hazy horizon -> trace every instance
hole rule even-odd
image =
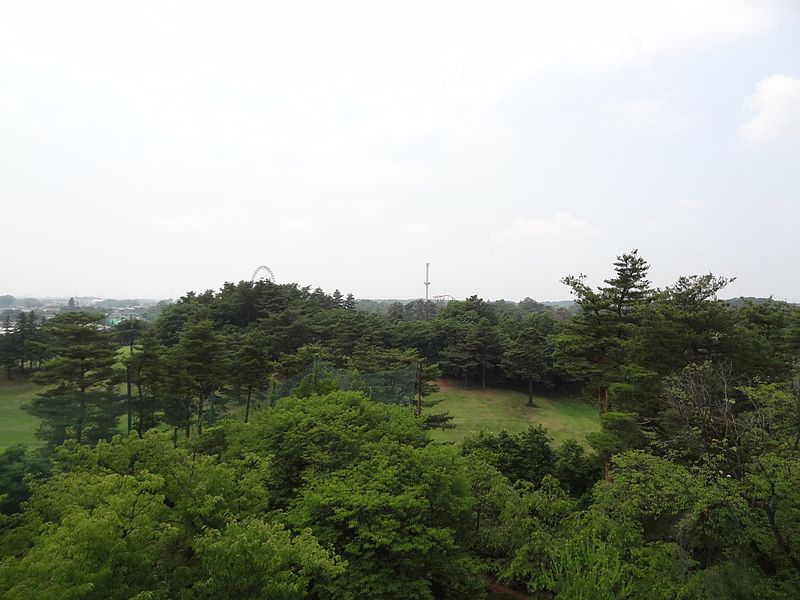
[[[594,285],[610,275],[614,257],[636,247],[652,266],[649,279],[662,288],[683,275],[709,273],[738,277],[720,297],[757,296],[800,302],[800,280],[790,275],[800,249],[800,168],[800,6],[791,0],[678,0],[670,2],[615,0],[607,2],[526,3],[225,3],[4,2],[0,30],[0,248],[0,293],[32,297],[174,298],[250,278],[258,264],[271,266],[278,283],[292,282],[373,299],[424,297],[425,262],[431,262],[431,296],[553,300],[570,298],[559,278],[583,272]]]

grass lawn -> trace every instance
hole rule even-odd
[[[41,387],[22,379],[7,381],[3,373],[0,377],[0,451],[17,443],[22,443],[34,445],[40,445],[40,441],[35,438],[35,433],[39,420],[22,410],[21,406],[27,403],[40,391]]]
[[[542,424],[557,447],[562,441],[572,438],[586,445],[585,435],[600,428],[597,408],[588,404],[577,398],[535,395],[533,408],[527,407],[527,393],[505,389],[493,389],[481,390],[478,386],[465,389],[462,383],[450,380],[439,380],[440,391],[433,395],[430,399],[441,399],[440,403],[423,411],[437,412],[449,412],[454,418],[452,423],[456,425],[455,429],[432,430],[432,436],[438,441],[459,441],[469,434],[482,429],[493,432],[498,432],[504,429],[512,433],[523,431],[532,425]]]

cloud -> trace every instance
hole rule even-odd
[[[755,115],[739,128],[739,134],[745,142],[752,144],[762,144],[781,139],[795,138],[800,137],[800,80],[781,74],[775,74],[763,80],[756,85],[756,92],[749,98],[749,103],[755,111]]]
[[[604,124],[618,132],[622,130],[633,132],[660,134],[672,134],[686,130],[697,116],[681,109],[672,98],[665,96],[651,96],[623,99],[609,104],[605,112]]]
[[[237,223],[244,217],[244,213],[238,206],[225,210],[179,214],[158,219],[154,224],[156,228],[173,233],[198,233],[219,231],[222,226]]]
[[[290,219],[281,223],[280,228],[285,232],[292,235],[310,237],[317,235],[317,229],[315,225],[308,221],[300,219]]]
[[[423,238],[431,236],[435,230],[429,223],[419,222],[414,222],[406,225],[401,228],[401,233],[406,236],[417,238]]]
[[[567,241],[579,239],[589,239],[594,238],[601,232],[599,227],[584,220],[576,218],[565,212],[559,212],[549,219],[534,218],[530,219],[516,219],[512,225],[495,233],[493,239],[498,245],[506,245],[529,241],[538,241],[543,240],[552,241],[556,240]]]
[[[450,112],[450,105],[479,98],[491,101],[536,71],[558,67],[613,69],[656,62],[725,45],[766,32],[777,20],[776,2],[764,0],[626,0],[551,2],[512,1],[489,4],[456,0],[434,3],[410,0],[400,10],[375,2],[251,3],[232,10],[211,2],[148,4],[133,11],[108,2],[9,3],[0,27],[0,56],[23,67],[62,68],[82,82],[95,81],[123,87],[127,93],[157,97],[156,107],[173,94],[189,97],[220,93],[220,89],[206,89],[204,81],[222,80],[235,96],[258,94],[268,106],[272,98],[284,98],[292,104],[303,98],[324,98],[322,113],[338,110],[341,98],[354,97],[366,106],[409,106],[409,99],[437,96],[449,100],[445,108],[418,101],[409,115],[396,108],[398,126],[383,122],[364,126],[402,136],[429,131]]]

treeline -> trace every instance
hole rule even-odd
[[[45,357],[45,352],[43,344],[45,338],[40,326],[42,321],[33,310],[27,312],[21,311],[13,324],[9,315],[5,316],[0,327],[2,331],[0,338],[0,367],[6,371],[6,378],[10,381],[13,377],[13,373],[17,372],[24,376],[29,371],[38,366]]]
[[[154,322],[124,320],[111,335],[100,331],[101,316],[69,311],[41,327],[33,314],[22,313],[8,335],[0,336],[0,361],[9,376],[37,368],[33,380],[50,386],[28,409],[42,421],[40,436],[52,446],[63,442],[69,429],[93,442],[113,435],[118,418],[127,414],[127,427],[141,435],[150,427],[166,425],[188,437],[239,404],[248,420],[253,403],[263,404],[280,383],[298,376],[319,361],[356,374],[406,370],[421,365],[423,394],[434,390],[430,382],[441,374],[459,378],[466,384],[522,386],[528,393],[528,404],[532,406],[537,385],[573,392],[581,389],[617,420],[627,419],[653,434],[665,426],[659,417],[671,381],[684,379],[700,367],[726,374],[730,394],[737,395],[736,386],[754,381],[785,382],[800,351],[800,307],[770,300],[732,305],[716,300],[729,279],[712,275],[683,277],[666,289],[653,289],[646,277],[648,264],[634,251],[618,258],[614,276],[598,289],[589,288],[582,277],[565,277],[580,310],[575,316],[528,299],[518,303],[485,301],[475,296],[440,307],[424,300],[397,306],[386,316],[359,312],[354,297],[291,284],[277,285],[266,280],[225,285],[219,292],[189,293],[164,309]],[[306,393],[335,388],[303,387]],[[122,358],[114,345],[129,347]]]
[[[358,312],[351,297],[271,282],[228,284],[219,291],[185,295],[146,330],[128,322],[111,338],[85,313],[60,314],[41,331],[47,356],[34,377],[49,386],[32,405],[56,458],[14,449],[0,456],[0,484],[6,492],[0,524],[0,591],[8,597],[214,598],[484,598],[489,592],[545,598],[794,598],[800,585],[800,312],[796,306],[772,301],[731,306],[716,299],[730,279],[714,275],[686,276],[664,289],[654,289],[646,278],[649,266],[634,250],[616,259],[613,276],[595,289],[581,276],[564,278],[580,309],[572,318],[531,304],[489,303],[476,297],[452,302],[429,319],[399,313],[386,317]],[[588,437],[589,450],[576,440],[552,447],[544,430],[471,436],[457,446],[432,443],[423,421],[407,407],[379,405],[358,392],[339,392],[314,377],[300,394],[248,415],[246,405],[278,382],[299,375],[316,360],[364,374],[422,363],[426,380],[440,369],[471,384],[579,386],[601,411],[601,430]],[[242,402],[248,417],[213,421],[224,403]],[[128,405],[130,435],[110,440]],[[119,390],[130,381],[130,402]]]
[[[44,305],[42,301],[36,298],[16,298],[10,295],[0,295],[0,310],[10,309],[14,307],[27,308],[29,309],[38,308]]]
[[[432,381],[444,373],[483,384],[525,382],[531,392],[534,381],[557,385],[568,383],[552,369],[552,337],[559,329],[563,315],[532,301],[490,304],[474,296],[463,302],[453,302],[429,320],[368,314],[357,310],[353,296],[266,281],[226,284],[219,292],[189,293],[164,309],[155,321],[124,320],[111,332],[101,331],[102,315],[83,312],[64,312],[42,325],[21,318],[12,334],[3,338],[8,374],[48,358],[32,377],[35,382],[50,386],[27,409],[41,420],[39,435],[50,445],[62,444],[71,429],[80,441],[107,439],[116,431],[116,421],[127,413],[128,428],[140,435],[155,426],[170,426],[175,436],[189,436],[241,404],[247,421],[253,404],[271,403],[280,384],[301,375],[314,363],[323,363],[355,375],[421,369],[421,381],[412,382],[425,397],[436,388]],[[335,384],[316,381],[317,386],[302,386],[303,394],[336,389]],[[447,426],[447,416],[428,414],[429,423]],[[128,352],[120,355],[119,346],[127,347]]]

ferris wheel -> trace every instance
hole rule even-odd
[[[275,279],[274,275],[272,271],[269,267],[265,265],[261,265],[254,271],[251,280],[251,284],[258,280],[258,275],[263,272],[267,275],[260,279],[266,279],[272,283],[275,283]]]

